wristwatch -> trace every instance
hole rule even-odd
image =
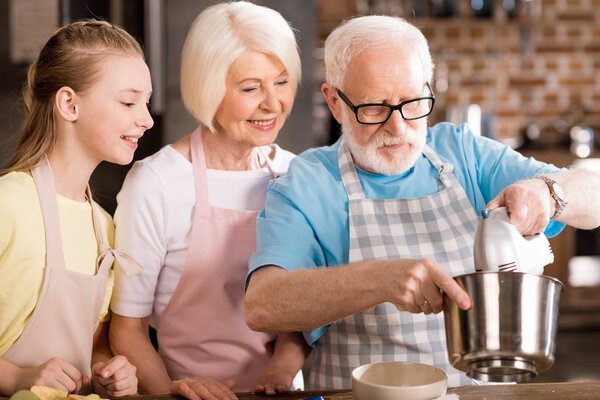
[[[546,183],[549,189],[551,197],[555,200],[556,204],[556,210],[554,214],[551,218],[556,219],[562,212],[564,208],[567,204],[567,198],[566,194],[561,186],[554,180],[546,176],[542,175],[538,175],[534,177],[542,180]]]

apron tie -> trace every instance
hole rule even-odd
[[[118,265],[127,277],[132,276],[144,270],[141,265],[131,257],[124,252],[120,250],[113,249],[107,246],[104,250],[102,250],[97,259],[97,271],[99,271],[106,267],[109,268],[116,259]]]

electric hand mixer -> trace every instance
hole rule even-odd
[[[547,238],[543,233],[525,237],[521,235],[514,225],[510,221],[505,207],[492,210],[484,210],[476,233],[474,249],[474,258],[476,271],[513,271],[524,272],[541,275],[544,267],[554,261],[553,253]]]

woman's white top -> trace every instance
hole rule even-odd
[[[143,272],[125,279],[117,272],[111,308],[116,313],[123,316],[140,318],[150,316],[152,326],[158,315],[167,305],[175,289],[184,267],[190,236],[195,195],[192,163],[168,144],[155,154],[135,163],[129,172],[117,197],[118,206],[114,218],[116,228],[115,247],[126,252],[143,266]],[[265,203],[267,186],[272,177],[266,166],[260,170],[244,171],[207,170],[209,201],[211,206],[229,209],[262,210]],[[274,145],[275,153],[271,166],[278,175],[285,174],[294,154]]]

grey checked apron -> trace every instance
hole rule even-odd
[[[410,199],[367,199],[365,195],[348,147],[343,137],[339,151],[338,160],[343,183],[348,195],[349,203],[350,263],[376,259],[389,260],[407,258],[421,259],[430,258],[438,262],[449,275],[454,276],[475,271],[472,250],[478,217],[465,192],[452,172],[453,166],[448,163],[443,164],[431,148],[425,146],[423,153],[438,171],[439,191],[431,195]],[[443,313],[427,315],[400,311],[391,303],[383,303],[369,309],[349,316],[333,323],[317,343],[316,356],[309,382],[309,390],[351,388],[351,371],[360,365],[381,361],[410,361],[434,365],[447,371],[449,387],[473,384],[472,380],[449,364],[446,346]]]

